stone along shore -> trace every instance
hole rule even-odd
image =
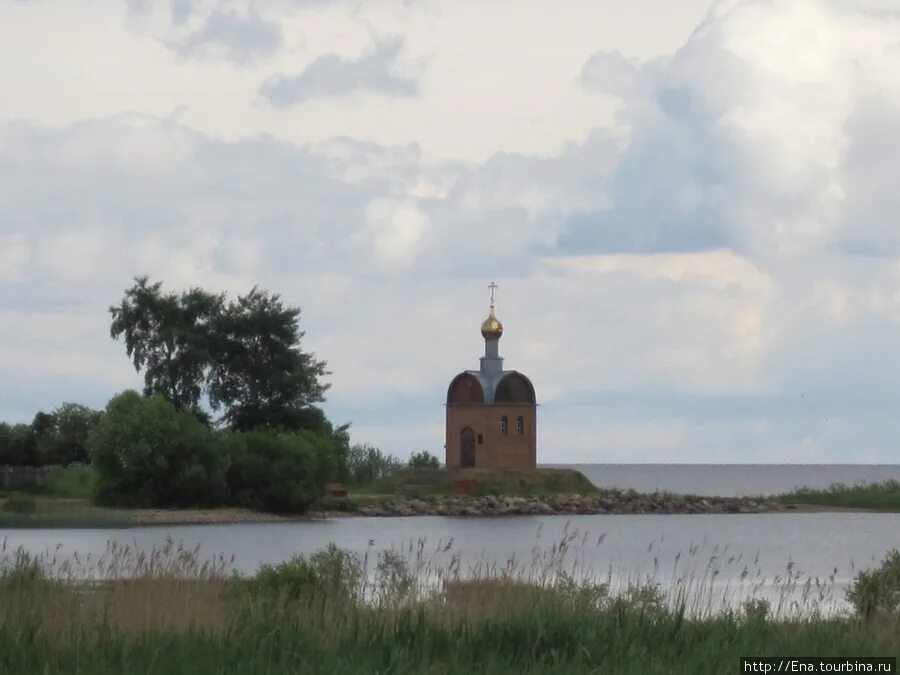
[[[592,495],[567,494],[544,496],[494,496],[468,497],[432,496],[419,499],[388,497],[360,502],[351,497],[333,504],[334,510],[329,509],[329,515],[384,516],[406,516],[429,515],[458,516],[553,515],[606,514],[686,514],[759,513],[786,510],[784,505],[765,499],[710,497],[661,493],[643,494],[632,491],[610,491]]]

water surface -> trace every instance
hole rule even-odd
[[[397,549],[426,560],[432,568],[447,567],[456,555],[465,571],[491,565],[500,568],[510,564],[540,576],[544,567],[567,569],[579,575],[620,582],[649,577],[669,587],[701,580],[724,592],[737,586],[757,588],[763,595],[775,593],[786,578],[828,584],[830,606],[842,608],[844,589],[860,569],[876,566],[888,550],[900,547],[900,514],[867,513],[769,514],[524,516],[471,518],[430,516],[403,518],[341,518],[318,522],[224,525],[170,526],[116,529],[0,530],[6,553],[19,546],[35,554],[48,553],[59,561],[73,558],[96,560],[106,552],[110,542],[147,551],[171,541],[190,549],[198,547],[202,558],[225,555],[234,571],[251,574],[262,564],[280,562],[298,554],[308,555],[332,543],[375,561],[380,550]],[[598,486],[731,496],[783,493],[800,486],[825,487],[836,482],[849,483],[900,480],[900,465],[723,465],[596,464],[567,466],[583,471]],[[558,543],[569,542],[560,561]]]
[[[7,551],[20,546],[33,553],[53,553],[59,561],[78,553],[81,558],[102,556],[110,541],[144,550],[162,546],[170,539],[188,548],[199,547],[201,557],[235,556],[230,566],[241,573],[252,573],[263,563],[277,563],[298,554],[310,554],[332,543],[374,561],[380,549],[402,550],[412,559],[418,550],[431,567],[446,567],[458,555],[464,572],[491,564],[500,569],[510,564],[541,577],[543,566],[621,584],[631,580],[650,578],[664,585],[712,583],[720,593],[740,585],[756,587],[762,595],[771,594],[789,576],[797,579],[796,585],[815,579],[831,588],[823,600],[832,608],[843,607],[844,588],[860,568],[874,567],[891,547],[900,547],[900,517],[894,514],[860,513],[829,513],[807,514],[773,513],[767,514],[530,516],[473,518],[429,516],[402,518],[349,517],[317,522],[223,525],[169,526],[120,529],[0,530]],[[563,539],[568,541],[564,557],[554,555]]]

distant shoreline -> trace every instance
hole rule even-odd
[[[511,497],[445,498],[436,500],[386,499],[379,503],[325,510],[322,515],[328,518],[355,517],[407,517],[426,516],[471,517],[508,517],[534,515],[563,516],[590,515],[714,515],[731,514],[750,515],[768,513],[808,514],[829,513],[897,513],[897,509],[872,508],[822,504],[794,503],[774,498],[729,498],[658,493],[646,494],[626,492],[613,495],[559,495],[547,497]]]
[[[313,522],[350,517],[405,517],[428,516],[469,517],[612,515],[694,515],[784,513],[814,514],[825,513],[900,513],[900,483],[892,479],[879,483],[850,485],[834,484],[826,489],[799,488],[791,492],[766,496],[718,496],[599,488],[578,471],[567,469],[509,470],[468,469],[401,469],[348,493],[324,495],[314,509],[302,514],[282,514],[253,511],[245,508],[120,508],[93,505],[86,495],[75,498],[48,494],[0,493],[0,528],[60,529]]]
[[[710,515],[731,514],[750,515],[766,513],[809,514],[836,513],[890,513],[895,511],[856,507],[803,504],[784,504],[769,500],[750,500],[731,498],[665,496],[671,499],[653,500],[654,495],[634,494],[634,498],[620,503],[604,504],[594,497],[561,495],[548,498],[446,498],[427,501],[423,500],[388,499],[380,503],[357,507],[332,508],[295,515],[265,513],[233,508],[209,509],[118,509],[91,507],[25,515],[3,513],[0,517],[0,529],[47,529],[114,528],[209,525],[266,524],[308,522],[317,522],[354,517],[402,517],[437,516],[474,518],[493,517],[607,515]]]

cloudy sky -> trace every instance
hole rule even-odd
[[[258,283],[302,307],[305,342],[333,371],[326,411],[335,422],[352,421],[354,437],[405,457],[419,448],[442,454],[445,388],[456,371],[477,366],[489,282],[496,279],[506,365],[532,376],[539,398],[539,462],[900,462],[900,0],[516,0],[6,0],[0,11],[0,420],[23,421],[68,399],[101,407],[113,392],[141,385],[121,346],[109,339],[107,309],[138,274],[148,274],[174,289],[195,285],[238,293]]]

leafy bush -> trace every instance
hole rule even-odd
[[[618,611],[635,611],[654,613],[663,611],[665,604],[665,598],[658,583],[629,583],[621,593],[610,600],[609,606]]]
[[[394,456],[385,453],[378,448],[367,444],[353,444],[346,453],[344,472],[347,482],[357,486],[369,484],[385,476],[402,467],[402,463]]]
[[[556,572],[551,589],[562,601],[572,606],[590,609],[595,609],[604,604],[608,604],[613,601],[610,595],[610,588],[608,583],[596,583],[577,579],[571,574],[561,570]]]
[[[133,391],[127,391],[114,397],[88,438],[93,463],[97,471],[97,495],[100,502],[124,506],[172,507],[215,506],[223,503],[227,495],[225,476],[226,460],[216,449],[212,432],[190,413],[176,411],[172,404],[160,395],[145,397]]]
[[[742,603],[741,606],[744,618],[749,622],[763,622],[769,617],[771,606],[769,601],[763,598],[749,598]]]
[[[222,434],[230,463],[226,476],[232,503],[251,509],[275,512],[303,512],[320,496],[330,473],[327,467],[320,471],[331,450],[331,438],[309,432],[293,433],[266,431]]]
[[[298,555],[276,565],[262,565],[250,583],[250,588],[257,593],[276,596],[283,595],[292,598],[296,598],[315,589],[318,583],[315,570],[310,562],[302,555]]]
[[[422,452],[413,453],[408,463],[410,468],[440,468],[440,462],[438,458],[424,449]]]
[[[848,601],[853,605],[858,615],[864,618],[868,619],[877,614],[900,615],[900,551],[893,549],[886,554],[879,568],[872,570],[864,570],[858,573],[847,592]]]
[[[295,598],[308,594],[319,593],[333,600],[344,601],[355,601],[360,597],[364,575],[362,562],[357,555],[340,549],[331,542],[326,548],[313,554],[308,560],[303,556],[299,555],[277,565],[263,565],[251,581],[251,589],[259,593],[274,595],[284,595]]]
[[[91,466],[83,464],[73,464],[52,474],[43,485],[43,491],[52,496],[75,499],[92,499],[96,496],[98,478],[96,470]]]
[[[37,510],[37,505],[33,498],[27,494],[15,493],[8,495],[3,507],[5,511],[24,515],[33,513]]]

